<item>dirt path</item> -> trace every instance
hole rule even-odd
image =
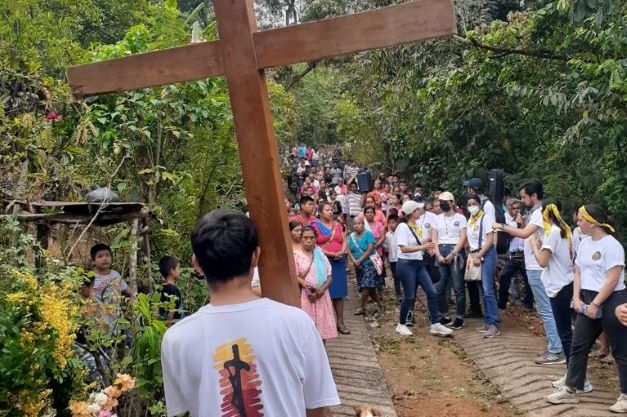
[[[402,338],[394,331],[398,320],[398,310],[388,288],[385,300],[386,308],[385,314],[373,321],[368,321],[368,326],[377,355],[382,367],[384,375],[393,394],[393,398],[399,417],[437,416],[442,417],[514,416],[517,412],[500,394],[497,388],[487,380],[483,376],[464,355],[464,353],[452,339],[437,338],[429,334],[427,323],[424,319],[427,309],[419,303],[416,316],[417,324],[412,331],[416,334],[412,337]]]

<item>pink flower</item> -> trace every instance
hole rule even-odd
[[[103,411],[105,410],[99,412],[98,417],[112,417],[112,415],[113,415],[111,411]]]
[[[49,121],[62,121],[63,119],[63,117],[53,110],[51,110],[46,116],[46,120]]]

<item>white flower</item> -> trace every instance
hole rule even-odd
[[[87,408],[88,412],[92,414],[96,414],[97,413],[101,410],[101,406],[99,404],[95,403],[90,403]]]
[[[104,405],[107,402],[108,398],[107,394],[103,393],[104,392],[99,392],[94,395],[94,403],[99,405],[100,406]]]

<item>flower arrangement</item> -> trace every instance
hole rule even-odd
[[[69,408],[73,417],[118,417],[113,411],[118,404],[119,397],[125,392],[131,390],[135,387],[135,380],[130,376],[126,374],[118,374],[115,379],[112,385],[107,387],[100,392],[92,393],[87,401],[78,401],[74,400],[70,402]]]

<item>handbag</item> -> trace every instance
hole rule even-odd
[[[467,259],[465,275],[464,276],[465,281],[481,281],[481,275],[482,265],[476,266],[473,261],[478,258],[478,252],[474,253],[471,252]],[[480,251],[482,243],[483,222],[484,216],[481,217],[479,232],[480,233],[478,246]]]
[[[383,272],[383,261],[376,251],[373,251],[373,254],[370,255],[369,258],[372,262],[378,275],[381,275]],[[357,242],[355,238],[354,239],[354,234],[351,234],[350,237],[356,247],[360,249],[363,254],[365,252]]]

